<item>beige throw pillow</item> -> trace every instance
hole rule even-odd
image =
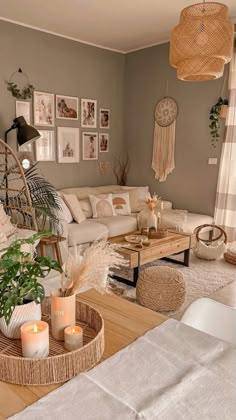
[[[113,205],[116,215],[127,215],[131,214],[130,201],[128,192],[122,192],[118,193],[112,194],[112,199]]]
[[[59,220],[64,221],[67,223],[69,223],[73,222],[73,217],[68,207],[65,202],[61,196],[60,194],[59,197],[59,201],[61,208],[61,210],[57,210],[57,212],[56,213]]]
[[[8,237],[13,234],[17,231],[17,227],[12,224],[10,220],[10,218],[6,213],[4,209],[3,204],[0,204],[0,232],[4,234]]]
[[[93,216],[93,214],[91,204],[89,198],[85,198],[87,199],[79,199],[79,201],[81,208],[82,209],[84,214],[86,218],[92,218]]]
[[[79,201],[76,196],[75,194],[63,194],[63,198],[70,210],[74,220],[78,223],[80,223],[87,219],[86,218],[81,208]]]
[[[92,207],[93,214],[93,218],[107,217],[116,215],[113,207],[112,200],[112,194],[100,194],[98,195],[89,195],[90,202]]]
[[[149,190],[148,186],[144,187],[136,187],[138,188],[132,187],[128,187],[124,186],[123,188],[122,186],[122,190],[127,190],[129,194],[131,210],[132,214],[133,213],[139,212],[147,207],[146,201],[149,196]]]

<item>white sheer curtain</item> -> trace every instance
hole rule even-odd
[[[230,64],[229,85],[229,105],[226,123],[226,129],[224,142],[222,148],[221,160],[220,165],[218,182],[216,199],[215,216],[215,223],[220,225],[225,229],[228,236],[228,241],[236,241],[236,53],[234,52],[233,58]]]

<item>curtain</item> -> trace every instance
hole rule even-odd
[[[228,236],[228,241],[236,241],[236,55],[235,51],[230,64],[229,77],[229,104],[226,122],[225,138],[222,146],[222,150],[218,181],[216,198],[215,217],[215,223],[222,226],[225,230]]]

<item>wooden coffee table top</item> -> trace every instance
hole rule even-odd
[[[191,247],[191,236],[190,234],[171,232],[170,230],[167,237],[159,239],[149,239],[150,245],[148,246],[143,246],[143,248],[136,247],[135,245],[129,243],[124,239],[128,234],[117,236],[109,240],[113,243],[116,243],[122,246],[119,251],[129,262],[129,268],[131,269],[144,264],[155,261],[155,260],[160,258],[167,257],[176,253],[184,251]],[[133,232],[130,234],[138,234],[138,232]]]

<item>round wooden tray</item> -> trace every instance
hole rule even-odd
[[[104,322],[100,313],[92,307],[77,300],[76,303],[76,312],[77,320],[76,324],[83,328],[83,347],[75,351],[69,352],[64,348],[64,342],[57,341],[50,335],[50,348],[49,357],[41,359],[22,358],[21,341],[7,338],[0,332],[0,380],[14,384],[29,385],[45,385],[63,382],[68,380],[80,373],[93,367],[98,363],[102,356],[104,351]],[[43,309],[43,320],[49,323],[49,331],[51,330],[50,319],[50,305],[49,299],[44,302]]]

